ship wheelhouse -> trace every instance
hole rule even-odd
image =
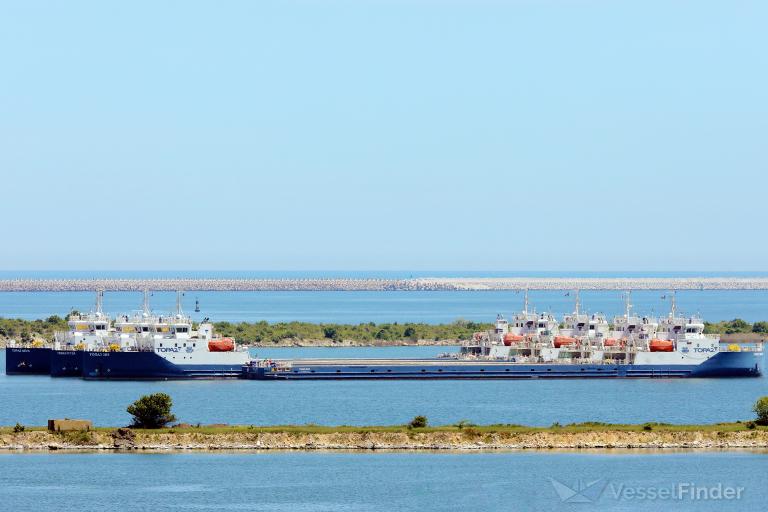
[[[103,291],[99,290],[96,295],[95,309],[85,314],[74,312],[67,317],[68,332],[55,332],[54,337],[54,348],[61,350],[73,349],[80,350],[95,348],[105,344],[107,339],[113,334],[109,317],[102,312]]]

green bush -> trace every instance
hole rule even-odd
[[[13,429],[13,432],[16,433],[20,433],[25,431],[25,426],[17,422]]]
[[[413,418],[408,424],[408,428],[424,428],[428,426],[428,420],[426,416],[419,415]]]
[[[753,410],[757,416],[756,421],[757,425],[768,425],[768,396],[765,396],[758,399],[754,405]]]
[[[128,407],[126,411],[134,417],[132,426],[139,428],[162,428],[167,424],[176,420],[176,417],[171,413],[172,401],[171,397],[164,393],[157,393],[143,396]]]
[[[94,444],[94,440],[91,432],[82,430],[84,431],[76,431],[58,432],[64,442],[75,445],[81,446]]]

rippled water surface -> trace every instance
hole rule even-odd
[[[346,291],[320,292],[188,292],[183,299],[184,308],[197,321],[209,316],[213,321],[293,321],[349,323],[374,322],[401,322],[447,323],[459,319],[492,322],[498,312],[509,316],[523,307],[523,294],[513,291],[417,291],[350,292]],[[679,291],[677,295],[679,311],[689,314],[700,313],[708,322],[741,318],[751,322],[768,320],[768,290],[746,291],[742,290]],[[46,318],[54,314],[63,316],[73,309],[88,311],[93,308],[94,294],[86,292],[0,292],[0,316],[30,319]],[[581,298],[583,311],[604,313],[609,317],[623,313],[624,305],[621,291],[582,291]],[[574,311],[574,295],[566,291],[530,291],[530,306],[538,311],[549,310],[559,316]],[[634,291],[631,298],[636,312],[648,315],[666,315],[669,310],[669,294],[662,291]],[[104,311],[114,316],[139,309],[143,296],[137,292],[106,292],[104,299]],[[175,307],[175,294],[171,292],[154,292],[150,300],[154,311],[166,313]],[[196,299],[200,306],[200,313],[194,313]]]
[[[649,510],[720,511],[743,510],[764,510],[768,491],[763,478],[768,471],[768,454],[741,452],[694,452],[655,454],[605,453],[493,453],[473,454],[439,453],[280,453],[50,454],[0,455],[0,486],[3,490],[2,509],[17,512],[57,512],[61,511],[104,512],[128,510],[162,512],[171,511],[253,510],[274,511],[452,511]],[[681,485],[707,489],[708,499],[691,499],[686,491],[680,499],[639,499],[637,490],[670,489]],[[592,487],[583,492],[586,503],[561,502],[571,493],[558,494],[551,479],[577,489],[579,480]],[[738,499],[713,499],[718,489],[741,489]]]

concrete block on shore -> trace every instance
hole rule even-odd
[[[72,431],[90,431],[93,426],[91,420],[69,419],[48,419],[48,430],[57,432]]]

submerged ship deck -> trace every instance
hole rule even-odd
[[[759,376],[760,367],[748,363],[740,356],[738,361],[727,360],[710,364],[695,365],[681,364],[664,364],[642,365],[609,361],[601,362],[584,361],[576,362],[517,362],[505,360],[441,359],[299,359],[287,361],[261,362],[244,366],[243,377],[248,379],[267,380],[376,379],[519,379],[542,378],[654,378]]]

